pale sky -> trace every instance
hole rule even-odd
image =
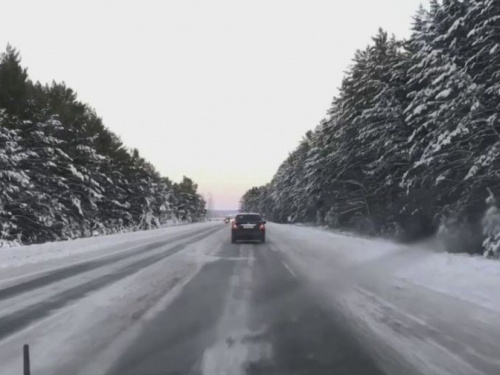
[[[145,0],[141,1],[107,0],[0,0],[2,19],[0,23],[0,48],[10,43],[19,50],[31,78],[42,82],[63,81],[77,92],[80,100],[95,108],[108,128],[119,135],[127,146],[138,148],[143,156],[154,164],[162,174],[178,181],[185,175],[195,179],[204,195],[212,192],[216,209],[237,209],[239,198],[248,188],[268,182],[280,164],[295,147],[307,130],[314,128],[325,115],[356,49],[365,47],[380,26],[400,37],[408,37],[411,19],[422,0]]]

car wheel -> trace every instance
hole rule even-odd
[[[234,243],[232,244],[236,243],[236,238],[234,237],[231,238],[231,243]]]
[[[261,239],[261,243],[265,243],[266,241],[265,237],[264,235]]]

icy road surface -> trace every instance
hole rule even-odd
[[[27,342],[31,347],[32,374],[37,375],[109,375],[196,374],[204,375],[273,374],[413,374],[417,375],[451,374],[500,374],[499,344],[500,340],[500,263],[478,258],[445,254],[418,248],[330,233],[318,229],[268,224],[267,244],[240,243],[231,245],[228,224],[204,223],[66,242],[0,250],[0,374],[21,374],[21,347]]]

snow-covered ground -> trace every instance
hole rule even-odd
[[[405,245],[387,240],[367,238],[360,238],[348,233],[336,233],[321,228],[297,226],[280,226],[272,227],[288,237],[302,242],[308,249],[313,250],[313,254],[321,262],[328,259],[335,261],[338,267],[340,259],[342,264],[357,265],[361,267],[367,265],[372,268],[386,271],[390,270],[394,279],[409,282],[463,299],[494,310],[500,312],[500,264],[499,260],[487,259],[479,255],[459,254],[453,254],[445,252],[438,242],[430,241],[421,244],[411,245]],[[371,261],[378,262],[370,266]]]
[[[44,262],[51,259],[62,258],[90,252],[107,250],[111,247],[119,249],[119,247],[132,242],[135,243],[154,237],[162,237],[169,233],[179,233],[191,231],[195,227],[199,227],[205,225],[205,223],[196,223],[198,224],[168,226],[163,228],[146,231],[141,231],[92,237],[70,240],[23,246],[6,247],[0,248],[0,269],[18,266],[31,263],[37,263]]]
[[[51,242],[33,245],[0,248],[0,285],[5,280],[35,273],[43,272],[54,268],[63,267],[71,263],[76,263],[95,258],[108,256],[112,254],[136,247],[147,241],[166,239],[172,236],[194,233],[198,230],[214,223],[198,223],[194,224],[173,226],[152,230],[109,235],[65,241]]]
[[[428,244],[408,246],[382,240],[359,238],[334,233],[317,228],[294,226],[272,225],[270,231],[280,240],[272,243],[288,260],[289,264],[312,283],[327,306],[343,311],[353,329],[390,373],[397,373],[403,367],[408,374],[416,368],[426,374],[500,374],[500,358],[498,348],[500,338],[500,262],[473,256],[440,252],[430,248]]]

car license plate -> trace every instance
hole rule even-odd
[[[254,228],[254,224],[244,224],[241,226],[245,229],[252,229]]]

